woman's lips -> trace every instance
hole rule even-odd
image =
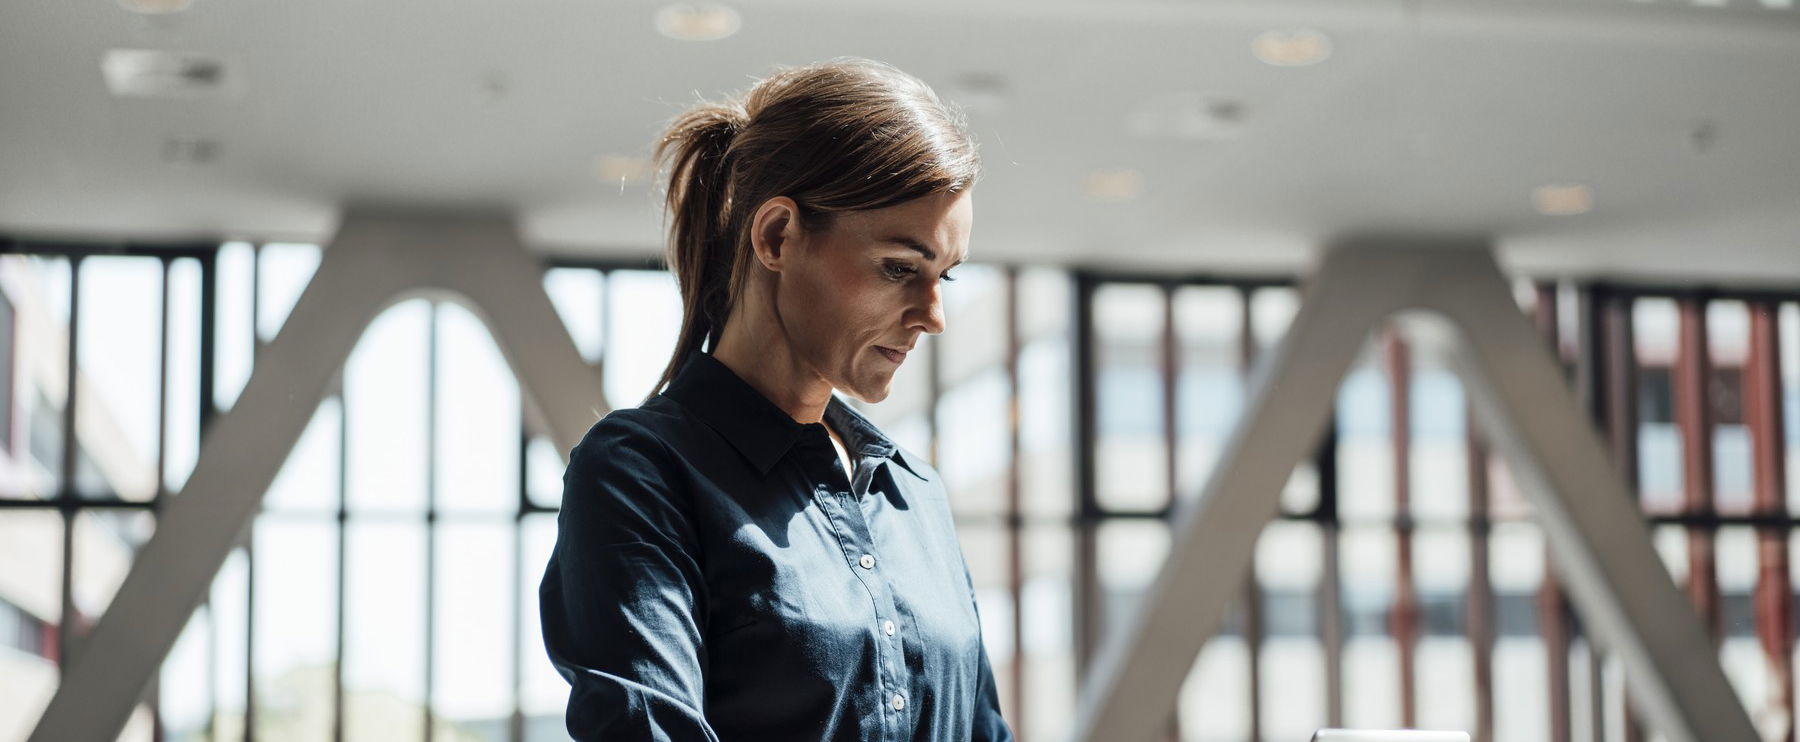
[[[896,364],[903,363],[906,353],[880,346],[875,346],[877,350],[889,360]]]

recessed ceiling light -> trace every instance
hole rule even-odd
[[[1148,100],[1132,109],[1127,116],[1127,130],[1133,135],[1146,138],[1166,138],[1196,140],[1217,140],[1233,137],[1241,131],[1246,114],[1245,105],[1239,99],[1210,95],[1179,92],[1162,95]]]
[[[675,3],[664,6],[655,15],[655,24],[658,31],[668,37],[681,40],[704,41],[723,39],[736,33],[741,25],[741,17],[735,9],[716,3]]]
[[[118,0],[120,6],[128,10],[145,14],[161,14],[172,13],[186,10],[191,4],[191,0]]]
[[[117,97],[190,97],[230,92],[233,80],[226,62],[218,58],[192,53],[137,49],[110,49],[103,55],[102,70],[109,91]]]
[[[1592,209],[1594,197],[1592,189],[1588,186],[1579,184],[1555,184],[1542,186],[1534,189],[1532,196],[1533,206],[1541,213],[1547,215],[1574,215],[1588,212]]]
[[[1321,32],[1311,29],[1300,28],[1265,31],[1252,41],[1252,51],[1258,59],[1268,64],[1280,66],[1304,66],[1318,63],[1329,57],[1332,51],[1330,39]]]
[[[1142,175],[1134,169],[1121,169],[1123,170],[1099,171],[1091,173],[1087,178],[1084,189],[1087,196],[1095,200],[1116,202],[1129,200],[1135,198],[1141,194],[1143,186]]]

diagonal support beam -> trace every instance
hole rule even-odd
[[[1649,530],[1564,377],[1518,308],[1486,242],[1456,239],[1433,241],[1370,238],[1345,242],[1330,250],[1305,287],[1306,298],[1286,338],[1259,369],[1249,404],[1198,501],[1179,514],[1169,557],[1129,623],[1109,635],[1081,699],[1078,739],[1084,742],[1147,742],[1159,733],[1204,642],[1217,632],[1233,600],[1241,595],[1258,536],[1278,512],[1279,490],[1321,434],[1342,380],[1363,341],[1388,315],[1415,308],[1446,316],[1461,334],[1457,367],[1489,438],[1506,458],[1534,508],[1576,606],[1601,641],[1621,656],[1640,712],[1672,742],[1752,742],[1757,737],[1698,624],[1652,547]]]
[[[525,249],[508,217],[349,214],[276,339],[264,349],[238,401],[208,432],[186,486],[162,507],[153,538],[141,549],[114,600],[72,660],[30,741],[114,740],[223,563],[260,508],[263,497],[366,327],[388,306],[420,294],[440,294],[464,304],[481,317],[520,382],[526,415],[566,454],[606,410],[598,373],[582,359],[542,286],[542,264]]]

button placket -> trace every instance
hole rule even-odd
[[[902,712],[907,702],[903,691],[908,687],[902,672],[905,665],[903,646],[881,640],[882,635],[895,636],[899,625],[884,617],[897,615],[894,597],[887,583],[876,570],[879,560],[873,553],[875,547],[866,512],[846,492],[834,491],[833,485],[814,479],[815,499],[833,525],[848,563],[852,571],[871,596],[875,623],[874,670],[876,681],[873,691],[881,704],[894,714],[886,720],[897,735],[904,737],[909,726],[907,716]],[[836,467],[836,475],[841,478],[843,474],[841,467]]]

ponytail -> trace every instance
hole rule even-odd
[[[735,237],[728,231],[733,155],[730,145],[749,117],[740,105],[705,105],[682,114],[670,126],[654,151],[656,161],[670,160],[665,212],[674,216],[665,260],[677,282],[683,306],[683,317],[672,357],[646,399],[653,397],[675,376],[683,360],[694,350],[716,347],[735,296],[742,272]]]

